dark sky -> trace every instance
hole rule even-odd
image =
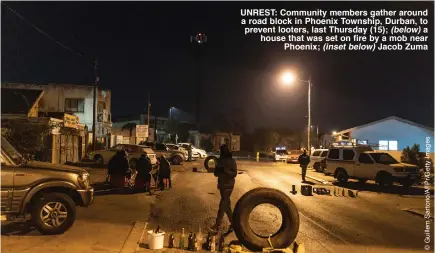
[[[6,2],[18,13],[56,39],[84,56],[78,56],[37,31],[2,5],[2,53],[1,82],[42,83],[52,82],[61,83],[92,84],[92,58],[95,54],[100,60],[100,77],[101,87],[112,90],[112,112],[115,116],[139,113],[146,107],[147,93],[151,92],[153,108],[163,114],[171,105],[193,113],[195,109],[196,59],[189,36],[199,31],[207,32],[208,40],[201,62],[202,108],[202,118],[209,118],[217,112],[231,113],[234,108],[244,109],[251,127],[265,126],[301,128],[306,125],[307,105],[307,87],[301,83],[288,89],[277,85],[277,72],[288,67],[297,68],[304,79],[311,75],[314,85],[312,91],[312,125],[319,125],[321,131],[339,130],[394,115],[420,123],[434,126],[433,2],[380,2],[376,3],[364,2],[304,2],[126,2]],[[261,44],[257,36],[245,36],[240,20],[240,8],[335,9],[372,9],[376,7],[394,9],[428,8],[430,13],[430,52],[297,52],[284,51],[281,44]]]

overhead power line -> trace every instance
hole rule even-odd
[[[35,29],[42,34],[49,38],[55,42],[59,45],[68,50],[81,57],[85,57],[83,55],[79,53],[67,46],[63,44],[57,40],[53,37],[48,34],[41,29],[34,25],[29,21],[21,15],[15,10],[3,2],[0,2],[12,12],[24,21]]]

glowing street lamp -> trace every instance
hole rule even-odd
[[[308,141],[307,146],[308,150],[308,154],[310,154],[311,150],[311,139],[310,141],[311,135],[311,88],[312,84],[311,81],[311,77],[307,80],[298,80],[294,74],[290,72],[284,72],[281,77],[281,80],[284,85],[289,85],[295,82],[296,81],[303,82],[308,84],[308,124],[307,128],[308,136]]]

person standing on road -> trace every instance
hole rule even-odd
[[[150,189],[150,185],[151,177],[150,173],[152,169],[152,165],[150,160],[148,157],[146,152],[144,152],[140,157],[136,165],[138,173],[137,178],[142,180],[144,183],[143,187],[145,188],[145,192],[149,191]]]
[[[121,184],[123,187],[125,180],[125,178],[128,174],[130,168],[129,163],[127,157],[126,151],[122,150],[120,150],[116,152],[116,154],[109,160],[108,167],[108,173],[110,178],[110,182],[113,186],[117,187],[121,187]]]
[[[310,158],[307,154],[305,149],[303,153],[303,154],[300,155],[298,159],[298,161],[302,170],[302,180],[303,182],[307,181],[305,179],[306,175],[307,167],[310,162]]]
[[[162,181],[161,189],[163,190],[165,189],[169,189],[169,180],[171,172],[171,167],[169,163],[164,156],[163,154],[159,159],[160,166],[159,173],[160,176]]]
[[[237,165],[235,159],[233,158],[228,145],[225,144],[220,147],[220,156],[218,160],[214,174],[218,179],[218,183],[217,188],[219,189],[221,197],[215,225],[214,225],[209,229],[216,234],[220,229],[223,218],[225,212],[230,222],[230,226],[228,231],[232,231],[232,217],[233,215],[231,207],[231,203],[230,198],[235,185],[235,178],[237,175]]]
[[[190,145],[189,144],[187,148],[188,154],[188,161],[191,162],[192,160],[192,146]]]

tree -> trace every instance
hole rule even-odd
[[[424,168],[425,162],[424,154],[422,153],[420,153],[420,148],[419,144],[415,144],[410,148],[408,145],[407,147],[403,149],[401,156],[401,161],[407,163],[411,164],[416,165],[420,168]]]
[[[129,137],[132,137],[132,133],[135,128],[136,130],[136,126],[137,124],[133,122],[128,122],[130,123],[126,123],[122,128],[121,131],[128,130],[129,130]]]
[[[53,129],[59,126],[59,124],[53,123],[49,124],[37,123],[32,123],[25,121],[12,120],[2,121],[2,134],[17,150],[19,152],[27,159],[32,160],[34,159],[44,161],[50,161],[51,159],[52,146],[50,142],[50,136]]]

